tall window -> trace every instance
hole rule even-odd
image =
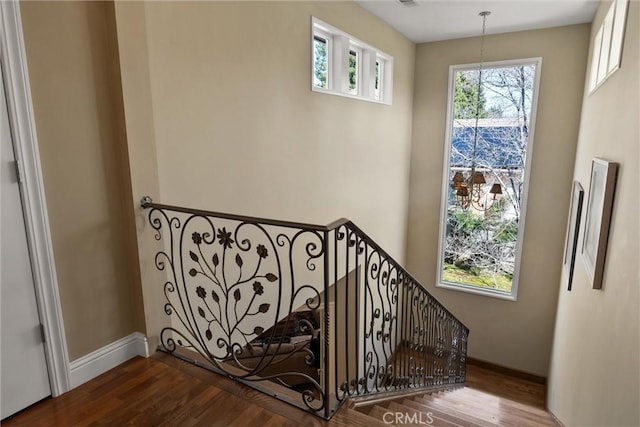
[[[528,176],[530,165],[528,154],[531,150],[540,63],[540,59],[484,64],[481,69],[478,65],[451,67],[450,74],[448,127],[442,205],[438,281],[439,286],[515,300],[517,293],[517,281],[524,226]]]

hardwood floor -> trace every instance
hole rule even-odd
[[[157,353],[148,359],[136,358],[57,398],[43,401],[14,416],[2,421],[2,426],[119,426],[123,425],[150,426],[353,426],[371,427],[393,425],[476,426],[556,426],[549,413],[544,410],[544,387],[539,384],[469,365],[466,386],[453,391],[415,395],[374,403],[346,403],[330,421],[325,421],[227,378],[207,371],[163,353]]]

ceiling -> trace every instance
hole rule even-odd
[[[491,15],[487,17],[487,34],[494,34],[575,24],[591,22],[600,0],[428,0],[414,0],[413,4],[405,5],[398,0],[356,0],[361,6],[377,16],[411,40],[418,43],[475,36],[481,35],[482,19],[478,14],[482,11],[490,11]]]

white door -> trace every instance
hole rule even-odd
[[[5,418],[50,395],[51,393],[36,299],[19,186],[7,109],[3,77],[0,82],[0,100],[1,120],[0,125],[1,147],[0,172],[1,183],[0,190],[0,264],[1,316],[0,380],[1,384],[0,401],[0,418]]]

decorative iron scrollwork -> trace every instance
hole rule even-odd
[[[165,296],[164,312],[172,321],[160,333],[161,344],[167,352],[197,354],[198,360],[220,373],[248,384],[262,384],[268,387],[285,387],[299,398],[293,404],[328,419],[346,398],[383,392],[434,387],[464,382],[468,329],[434,298],[390,256],[354,224],[344,220],[327,227],[222,214],[156,204],[145,197],[142,205],[149,209],[149,223],[164,247],[155,256],[155,267],[167,275],[162,288]]]

